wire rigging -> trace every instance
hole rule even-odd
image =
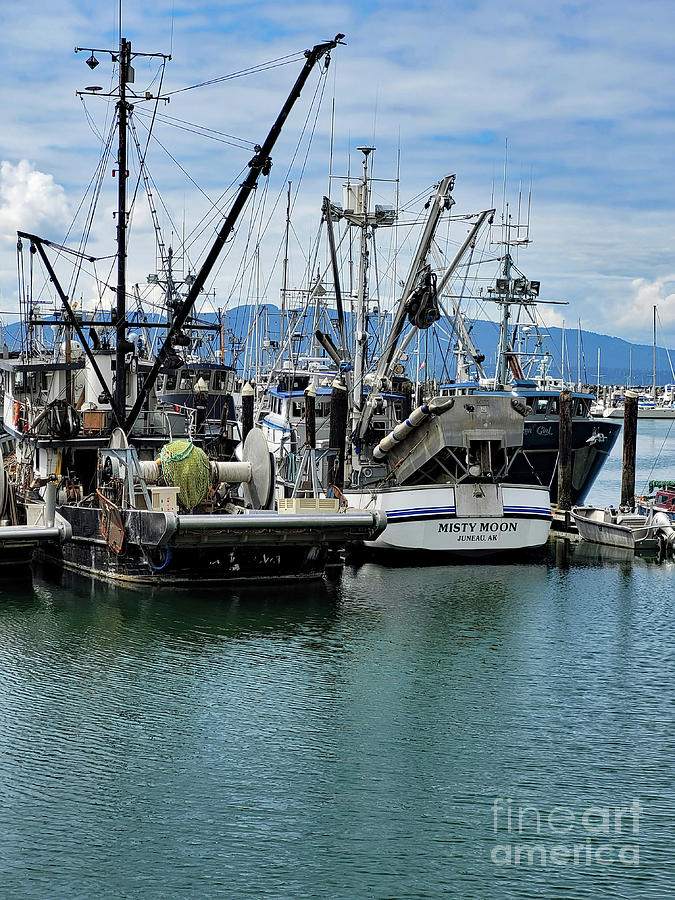
[[[169,92],[166,96],[173,96],[177,94],[203,87],[221,83],[238,78],[264,71],[287,65],[302,59],[304,55],[304,51],[299,51],[285,56],[279,57],[268,62],[249,67],[235,72],[191,85]]]

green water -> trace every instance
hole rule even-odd
[[[535,562],[422,568],[349,567],[337,584],[214,593],[123,591],[79,579],[38,574],[26,585],[0,588],[0,897],[4,898],[245,897],[665,898],[673,894],[675,827],[675,565],[627,557],[607,558],[582,545],[568,554],[561,545]],[[642,467],[649,467],[644,440],[661,452],[659,465],[675,471],[675,447],[663,422],[642,428]],[[613,459],[591,499],[619,499]],[[617,832],[614,809],[630,807],[638,799],[639,815],[620,814]],[[564,864],[550,862],[554,845],[568,851]],[[512,858],[520,845],[538,847],[529,857]],[[565,834],[551,830],[571,820]],[[606,834],[604,807],[611,812]]]

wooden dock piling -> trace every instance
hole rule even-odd
[[[305,391],[305,416],[306,438],[306,445],[312,449],[316,449],[316,388],[311,384]]]
[[[246,382],[242,389],[242,441],[244,441],[249,433],[254,428],[254,390],[250,383]]]
[[[621,506],[633,508],[635,503],[635,480],[638,404],[638,395],[632,391],[627,391],[625,397],[623,431],[623,457],[621,491]]]
[[[565,390],[560,393],[559,404],[559,445],[558,468],[558,510],[569,511],[571,507],[572,465],[572,406],[573,400],[571,391]]]
[[[330,422],[329,447],[337,451],[333,471],[332,483],[341,491],[344,486],[345,451],[348,409],[348,402],[346,386],[342,379],[336,378],[332,383]]]

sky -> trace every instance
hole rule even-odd
[[[313,75],[274,152],[272,175],[253,212],[260,250],[254,261],[244,225],[211,283],[216,305],[233,304],[257,294],[278,302],[287,181],[292,180],[293,212],[290,279],[301,277],[327,189],[333,133],[332,168],[336,175],[359,167],[357,145],[376,146],[375,174],[393,180],[399,170],[400,202],[429,191],[444,174],[456,173],[454,212],[467,213],[501,204],[505,193],[515,211],[519,186],[532,195],[529,247],[519,252],[518,263],[530,278],[541,280],[543,297],[569,303],[548,309],[547,320],[645,343],[651,342],[653,306],[657,306],[660,343],[675,347],[675,82],[671,50],[675,36],[675,5],[671,2],[557,2],[476,0],[472,2],[344,0],[336,3],[128,1],[122,5],[123,32],[135,51],[170,53],[161,88],[172,100],[157,112],[189,124],[179,128],[158,122],[148,157],[158,214],[171,244],[187,234],[193,266],[215,225],[201,217],[227,205],[226,187],[240,181],[254,143],[263,139],[302,64],[303,60],[186,92],[185,88],[301,51],[342,31],[347,45],[336,47],[326,76]],[[112,70],[109,55],[97,53],[101,65],[93,72],[73,47],[114,48],[119,40],[119,6],[86,0],[4,1],[0,9],[0,312],[5,321],[17,305],[17,228],[60,242],[77,232],[71,226],[99,160],[101,136],[110,125],[110,102],[102,97],[80,99],[75,92],[93,84],[109,89]],[[139,203],[133,222],[140,236],[129,261],[130,278],[142,282],[154,268],[152,217]],[[95,253],[102,257],[113,253],[114,165],[108,164],[103,180],[103,218],[91,231]],[[157,59],[138,57],[135,90],[157,92]],[[137,104],[137,129],[142,144],[153,102]],[[377,183],[377,202],[395,202],[393,181]],[[88,286],[83,280],[76,286],[86,306]],[[316,92],[324,98],[317,115],[312,102]],[[209,139],[194,133],[195,126],[211,129]]]

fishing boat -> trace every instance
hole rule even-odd
[[[438,322],[440,287],[427,259],[440,218],[453,207],[454,175],[445,176],[433,189],[400,297],[389,317],[382,317],[369,293],[367,274],[376,229],[394,224],[395,216],[390,208],[370,209],[371,179],[368,171],[373,147],[362,147],[362,178],[346,181],[341,207],[324,199],[324,222],[327,230],[337,314],[336,341],[317,329],[314,336],[334,365],[322,396],[315,385],[305,389],[305,398],[272,387],[267,392],[264,422],[292,444],[293,423],[287,412],[294,403],[296,419],[311,395],[312,410],[331,395],[327,430],[319,459],[316,454],[315,421],[310,426],[313,459],[324,463],[318,476],[306,479],[308,484],[318,481],[350,508],[376,511],[387,515],[387,526],[377,538],[363,542],[367,549],[437,555],[480,555],[541,547],[547,540],[552,516],[547,485],[516,482],[509,476],[514,457],[522,450],[523,422],[528,407],[509,394],[475,391],[459,400],[432,395],[411,410],[412,383],[401,360],[412,337]],[[337,222],[355,231],[360,245],[359,274],[351,300],[354,310],[349,341],[333,226]],[[448,279],[494,211],[490,209],[477,215],[444,278]],[[281,489],[295,497],[301,485],[308,451],[303,450],[303,463],[295,465],[296,482],[281,481]],[[387,333],[380,336],[382,352],[373,353],[377,340],[370,329],[373,321],[386,321]],[[310,378],[310,374],[293,386],[298,394]]]
[[[551,509],[548,488],[514,482],[509,475],[513,460],[522,450],[523,424],[526,407],[516,399],[494,394],[466,392],[460,399],[435,397],[411,413],[373,448],[372,455],[364,447],[359,458],[368,472],[359,471],[361,477],[378,480],[363,482],[358,490],[347,484],[344,490],[346,501],[360,509],[376,509],[387,513],[387,528],[373,541],[365,542],[371,549],[463,556],[476,556],[538,548],[547,541],[551,523]]]
[[[514,478],[547,486],[554,501],[558,491],[559,410],[561,390],[570,390],[572,394],[571,449],[571,499],[574,504],[583,503],[616,442],[621,427],[619,423],[595,419],[590,413],[596,397],[551,375],[552,357],[538,318],[538,309],[541,304],[557,304],[562,301],[544,300],[540,297],[541,282],[530,279],[514,262],[515,251],[529,244],[529,224],[521,226],[507,219],[501,230],[499,270],[483,298],[499,307],[499,334],[495,356],[495,370],[491,373],[485,368],[485,353],[475,346],[468,326],[460,312],[460,301],[477,298],[456,294],[452,300],[462,327],[457,327],[458,339],[455,354],[457,361],[457,384],[442,385],[440,394],[451,396],[467,383],[489,391],[505,391],[519,398],[527,405],[528,411],[524,426],[523,451],[514,462],[511,472]]]
[[[637,498],[637,508],[640,513],[647,515],[651,511],[664,513],[675,523],[675,481],[652,480],[648,484],[649,495]]]
[[[168,584],[220,583],[245,579],[316,577],[339,558],[339,549],[350,541],[373,537],[385,526],[385,516],[342,512],[337,505],[277,513],[273,507],[273,466],[264,436],[255,428],[236,446],[216,442],[214,456],[206,427],[209,417],[228,424],[231,408],[229,400],[213,413],[206,402],[202,419],[194,421],[195,408],[158,399],[157,380],[161,373],[169,401],[173,371],[192,372],[189,361],[174,362],[199,294],[261,174],[269,173],[272,151],[283,124],[316,63],[329,58],[341,36],[308,50],[303,67],[277,120],[249,164],[249,169],[204,261],[182,297],[176,297],[161,345],[153,354],[145,354],[131,337],[127,308],[127,128],[134,104],[153,97],[149,91],[139,95],[131,87],[135,54],[124,37],[116,50],[86,52],[109,53],[120,69],[116,91],[118,184],[116,308],[108,319],[93,321],[76,312],[51,257],[74,257],[79,265],[92,258],[32,234],[19,231],[19,250],[40,263],[60,302],[59,316],[36,323],[33,282],[21,286],[28,310],[21,352],[1,360],[4,377],[4,425],[16,442],[13,457],[4,461],[3,516],[12,516],[0,531],[0,546],[13,553],[20,541],[61,566],[115,580]],[[200,361],[192,393],[228,395],[232,380],[209,384],[205,378],[232,375],[223,367],[211,368]],[[99,327],[111,335],[111,340],[99,340]],[[19,269],[34,274],[33,263]]]

